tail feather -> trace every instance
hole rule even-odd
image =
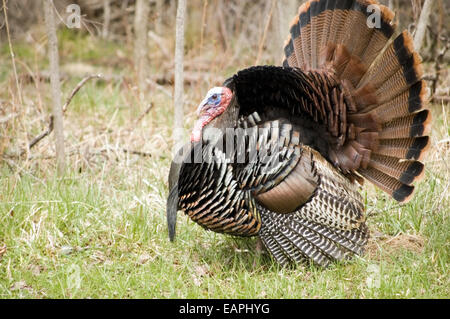
[[[394,74],[387,79],[383,81],[382,85],[376,89],[376,94],[379,100],[379,103],[383,103],[390,100],[394,98],[398,95],[406,91],[422,77],[423,73],[420,65],[415,65],[408,68],[406,66],[402,69],[397,70]]]
[[[351,18],[345,29],[348,37],[351,37],[352,40],[346,39],[347,48],[350,54],[357,57],[361,57],[363,51],[367,48],[370,39],[375,29],[373,28],[362,28],[359,26],[366,24],[368,20],[367,13],[367,5],[371,5],[368,3],[365,4],[355,1],[351,10]]]
[[[329,264],[332,259],[327,256],[322,249],[324,249],[323,244],[319,236],[314,236],[315,234],[307,231],[301,226],[296,229],[289,227],[284,226],[284,227],[279,228],[279,232],[290,244],[287,249],[289,255],[294,261],[298,262],[302,260],[306,257],[312,260],[317,264],[325,267]]]
[[[431,126],[431,114],[428,109],[423,111],[416,113],[403,117],[397,118],[388,122],[384,123],[381,132],[379,132],[379,139],[406,138],[418,137],[426,135],[430,132]]]
[[[293,242],[284,234],[280,232],[277,232],[272,234],[273,239],[275,240],[278,246],[287,257],[289,261],[297,262],[301,262],[305,260],[308,256],[303,253],[300,249],[297,249]]]
[[[277,261],[280,265],[285,265],[289,263],[289,258],[287,254],[284,251],[281,245],[277,242],[275,238],[274,238],[268,234],[261,232],[260,237],[263,243],[268,250],[271,254]]]
[[[303,237],[312,245],[320,249],[320,254],[317,255],[325,255],[326,258],[332,260],[342,260],[346,254],[345,250],[344,250],[326,237],[315,231],[309,228],[304,226],[302,222],[298,223],[292,220],[290,224],[291,233],[299,234],[303,234]]]
[[[368,231],[367,226],[363,223],[358,229],[343,231],[345,230],[332,230],[319,224],[315,223],[303,219],[298,221],[300,222],[306,227],[320,235],[326,238],[336,245],[345,249],[346,251],[341,251],[341,256],[345,256],[348,251],[361,256],[364,252],[364,247],[368,240]]]
[[[394,119],[399,118],[410,115],[410,114],[421,110],[426,107],[426,101],[425,97],[426,95],[425,86],[423,81],[419,81],[408,89],[391,100],[384,103],[376,106],[370,113],[375,115],[380,123],[385,123],[389,121]]]
[[[328,39],[328,43],[332,43],[339,44],[343,42],[341,40],[344,35],[345,30],[344,29],[345,24],[347,17],[350,14],[349,10],[352,5],[352,1],[345,0],[346,1],[337,2],[333,11],[333,18],[331,24],[330,33]]]
[[[366,169],[362,169],[358,172],[365,178],[398,201],[401,202],[407,202],[411,199],[414,189],[414,187],[402,183],[398,180],[372,167]]]
[[[394,13],[390,9],[385,6],[378,4],[374,3],[371,4],[377,5],[380,11],[381,15],[380,22],[380,26],[371,27],[374,30],[368,42],[368,44],[364,50],[360,55],[362,57],[362,61],[368,66],[372,64],[372,63],[379,54],[394,33],[395,29],[395,25],[393,25]],[[375,12],[369,10],[370,14],[369,15]]]
[[[311,21],[310,24],[311,26],[309,43],[310,43],[311,65],[311,69],[316,69],[318,66],[318,61],[317,56],[318,58],[317,49],[317,43],[319,40],[318,35],[318,31],[320,27],[320,24],[319,19],[315,14],[317,10],[317,5],[318,1],[313,1],[311,4],[309,12],[310,12],[310,17]]]
[[[406,30],[396,37],[394,41],[391,41],[383,52],[370,67],[358,87],[370,82],[373,85],[378,88],[382,84],[397,71],[400,69],[408,69],[414,66],[420,65],[421,61],[420,57],[414,52],[412,39],[408,32]]]
[[[283,64],[283,65],[287,66],[291,65],[292,66],[302,65],[303,64],[302,51],[299,51],[301,47],[301,45],[294,46],[292,39],[289,39],[285,44],[284,51],[287,58]]]
[[[311,43],[311,38],[310,9],[310,2],[306,2],[301,6],[299,8],[299,22],[298,22],[301,35],[301,42],[303,50],[303,56],[306,69],[310,69],[312,64]]]
[[[422,160],[424,156],[430,145],[430,141],[428,136],[422,136],[424,137],[412,138],[392,139],[388,139],[380,140],[379,146],[377,150],[376,149],[376,154],[388,156],[395,157],[399,159],[418,160]]]
[[[318,55],[317,59],[319,67],[321,64],[320,57],[322,54],[322,50],[326,47],[329,42],[329,37],[331,33],[331,29],[333,24],[333,18],[336,5],[336,1],[330,0],[325,1],[317,1],[317,4],[314,4],[313,9],[313,15],[318,17],[319,23],[318,21],[320,32],[319,30],[320,37],[317,38],[317,46],[316,51]],[[323,23],[320,28],[320,24],[321,20]],[[314,39],[311,40],[314,41]]]
[[[310,259],[316,264],[325,267],[332,261],[345,260],[353,254],[362,255],[369,236],[368,230],[366,224],[361,224],[359,228],[347,231],[334,229],[328,227],[308,220],[303,218],[297,213],[291,215],[270,213],[264,212],[261,217],[265,220],[264,226],[260,233],[261,239],[269,251],[280,264],[287,264],[290,262],[299,262]]]
[[[301,68],[305,71],[319,69],[330,73],[339,79],[348,94],[354,109],[347,113],[349,138],[345,144],[330,150],[330,160],[338,159],[339,163],[344,163],[355,176],[359,174],[400,201],[409,199],[414,189],[410,184],[418,180],[423,173],[423,165],[417,161],[422,159],[429,145],[429,135],[431,123],[431,115],[427,108],[426,87],[422,78],[423,74],[420,57],[414,49],[411,35],[406,30],[391,40],[395,32],[394,13],[388,8],[372,0],[310,0],[302,5],[291,25],[291,34],[285,48],[286,58],[283,65]]]
[[[375,154],[373,154],[369,163],[369,166],[374,168],[385,173],[398,180],[402,183],[410,185],[413,182],[421,178],[424,172],[424,165],[417,161],[400,161],[399,159]]]
[[[301,262],[310,259],[315,263],[322,266],[327,266],[331,260],[319,247],[320,242],[320,238],[314,235],[310,232],[308,233],[306,228],[299,225],[292,225],[292,214],[280,214],[262,210],[263,227],[260,232],[260,236],[272,255],[282,264],[286,264],[290,262]]]
[[[323,54],[329,43],[336,45],[343,44],[351,54],[362,59],[367,68],[383,48],[394,32],[394,27],[392,23],[394,15],[387,7],[377,4],[376,8],[380,11],[380,26],[370,27],[367,24],[372,13],[370,5],[375,5],[375,1],[367,0],[344,0],[340,1],[330,0],[315,0],[304,3],[299,9],[298,14],[291,23],[291,35],[286,44],[291,42],[293,50],[288,52],[295,52],[299,62],[288,65],[308,69],[316,66],[321,68],[319,56]],[[286,59],[289,60],[290,54],[286,54]]]

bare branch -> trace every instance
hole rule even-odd
[[[5,21],[6,30],[8,41],[11,59],[12,61],[13,71],[15,78],[16,87],[19,98],[20,103],[22,106],[23,102],[20,87],[18,79],[16,66],[15,61],[15,57],[13,49],[10,35],[8,19],[7,12],[6,0],[3,0],[3,10]]]
[[[69,96],[66,101],[66,102],[62,108],[62,113],[63,115],[66,111],[68,106],[72,100],[75,95],[87,81],[93,78],[100,78],[103,76],[99,74],[96,75],[90,75],[82,79],[74,89]],[[54,119],[53,115],[51,115],[49,120],[49,124],[47,130],[43,132],[36,137],[31,141],[29,145],[29,149],[33,148],[36,144],[37,144],[52,132],[54,128]],[[22,154],[26,151],[22,151],[21,155]]]
[[[135,125],[139,123],[149,112],[153,107],[154,104],[152,103],[150,103],[146,109],[138,118],[134,123]]]
[[[431,102],[450,102],[450,96],[438,95],[434,95],[431,100],[433,101]]]
[[[67,99],[65,103],[62,108],[62,112],[65,113],[67,108],[70,103],[72,99],[75,95],[81,88],[86,82],[93,78],[101,78],[104,76],[101,74],[97,74],[95,75],[89,75],[82,79],[73,90]]]
[[[124,153],[128,153],[141,156],[147,157],[151,157],[153,155],[150,153],[144,152],[133,150],[129,150],[124,148],[122,150]]]
[[[153,40],[151,41],[155,42],[160,49],[160,50],[167,59],[171,59],[169,52],[165,45],[164,46],[163,38],[158,35],[154,32],[150,30],[148,33],[148,36]]]
[[[276,2],[276,0],[272,0],[272,1],[270,9],[266,22],[263,34],[259,44],[259,46],[257,58],[255,62],[255,65],[258,65],[260,61],[263,49],[267,35],[268,30],[270,25],[274,9]]]

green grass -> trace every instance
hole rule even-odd
[[[149,98],[155,105],[137,126],[133,123],[146,107],[138,105],[134,92],[122,82],[89,82],[74,98],[65,116],[69,169],[64,177],[56,179],[51,136],[30,152],[35,157],[27,161],[10,160],[0,163],[0,298],[405,298],[450,298],[449,263],[449,168],[448,125],[450,118],[442,106],[433,106],[433,145],[426,163],[426,175],[413,200],[401,206],[373,187],[366,187],[362,194],[367,197],[368,223],[373,235],[366,255],[344,263],[337,263],[326,269],[301,265],[289,268],[281,268],[267,254],[255,252],[256,239],[239,239],[205,231],[181,213],[178,218],[176,242],[172,243],[168,240],[165,215],[166,181],[170,162],[171,100],[160,92],[151,92]],[[98,61],[115,50],[114,44],[108,44],[102,53],[91,51],[88,37],[65,34],[67,44],[62,45],[62,61]],[[6,152],[22,143],[24,134],[18,118],[2,132],[12,135],[5,145]],[[187,89],[187,128],[192,124],[195,103],[207,89],[202,84],[194,91]],[[43,130],[46,121],[31,121],[36,115],[32,102],[25,102],[30,111],[24,117],[30,138]],[[117,145],[153,153],[151,158],[117,152]],[[33,84],[23,84],[24,96],[35,102],[36,94]],[[25,47],[19,47],[18,56],[31,65],[34,58]],[[68,95],[80,78],[73,78],[63,84],[64,96]],[[43,101],[49,101],[48,84],[44,83]],[[0,56],[7,62],[9,51],[1,49]],[[5,90],[0,95],[6,99],[9,93]],[[40,63],[45,66],[45,58],[41,57]],[[105,145],[114,149],[105,151]],[[13,87],[10,80],[5,86]]]
[[[103,175],[103,179],[95,179],[89,174],[70,174],[62,179],[25,175],[20,178],[3,178],[1,182],[1,220],[0,237],[7,250],[0,262],[0,298],[7,298],[175,298],[418,298],[449,298],[448,256],[448,217],[443,209],[430,213],[428,206],[414,210],[413,205],[419,203],[425,191],[421,191],[413,202],[399,211],[386,210],[369,220],[371,227],[379,226],[394,236],[400,234],[416,234],[425,239],[420,249],[408,249],[408,245],[393,248],[381,241],[376,243],[377,248],[372,247],[370,255],[324,269],[308,266],[282,269],[266,255],[254,252],[255,241],[232,238],[205,231],[184,216],[179,216],[176,242],[171,244],[167,237],[164,210],[166,187],[164,181],[152,177],[152,172],[159,169],[162,174],[169,162],[158,163],[143,163],[141,174],[131,177],[117,176],[117,172]],[[418,218],[423,220],[422,225],[417,225]]]

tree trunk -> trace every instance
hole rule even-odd
[[[175,142],[179,142],[183,137],[182,133],[184,112],[183,110],[184,106],[184,77],[183,70],[184,48],[184,26],[185,22],[186,0],[178,0],[178,5],[176,19],[176,35],[175,58],[174,92],[174,126],[173,137]]]
[[[52,117],[54,128],[55,143],[57,166],[58,175],[63,175],[65,168],[65,158],[64,135],[63,117],[61,105],[61,89],[59,67],[59,62],[58,43],[56,31],[56,26],[53,5],[54,7],[53,0],[44,0],[44,4],[45,18],[48,40],[50,71],[50,78],[52,97]]]
[[[388,3],[388,5],[389,9],[394,10],[395,4],[394,5],[394,0],[389,0]]]
[[[156,6],[155,10],[156,10],[155,29],[155,33],[159,35],[161,35],[162,31],[163,21],[164,3],[164,0],[156,0]]]
[[[111,17],[111,5],[110,0],[103,0],[104,19],[102,29],[102,37],[103,39],[107,39],[108,38],[109,28]]]
[[[425,1],[422,8],[416,30],[414,38],[414,44],[415,50],[420,51],[423,43],[423,41],[427,27],[432,7],[434,0],[425,0]]]
[[[137,0],[136,3],[134,24],[135,36],[134,48],[135,64],[136,69],[140,100],[142,103],[146,89],[146,77],[148,76],[147,45],[147,33],[148,17],[150,8],[149,4],[149,0]]]
[[[290,34],[289,26],[291,21],[297,13],[298,8],[299,6],[298,1],[286,0],[278,0],[277,3],[276,20],[277,20],[275,24],[276,34],[278,41],[276,44],[276,49],[275,53],[276,61],[277,62],[284,57],[284,52],[283,50],[284,46],[284,42]]]

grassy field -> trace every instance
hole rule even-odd
[[[64,178],[55,177],[53,137],[46,138],[21,159],[4,155],[0,163],[0,298],[450,298],[449,252],[450,115],[446,104],[431,105],[433,116],[432,147],[426,161],[426,176],[417,188],[414,200],[401,206],[369,185],[363,189],[369,216],[368,222],[372,235],[366,255],[325,269],[301,265],[294,268],[281,268],[266,254],[255,251],[255,240],[234,238],[205,231],[180,213],[177,226],[177,237],[174,243],[169,242],[165,219],[165,200],[168,192],[166,183],[171,154],[172,100],[169,95],[172,87],[148,89],[145,103],[140,103],[135,85],[125,77],[132,76],[128,49],[87,36],[74,36],[60,32],[62,70],[71,74],[63,83],[64,97],[68,95],[83,75],[72,74],[69,68],[117,75],[113,80],[88,82],[74,98],[65,115],[65,126],[68,169]],[[50,95],[48,82],[27,81],[28,71],[43,71],[48,65],[39,45],[45,42],[29,43],[24,41],[14,45],[21,81],[22,104],[15,88],[7,45],[0,47],[0,117],[15,113],[15,117],[0,124],[0,154],[14,154],[24,147],[25,143],[45,129],[49,107]],[[193,123],[195,106],[213,81],[204,81],[186,88],[186,129]],[[251,59],[233,67],[212,63],[211,78],[219,82]],[[148,153],[152,156],[142,156],[124,152],[124,148]],[[150,101],[154,105],[146,115],[147,105]]]

